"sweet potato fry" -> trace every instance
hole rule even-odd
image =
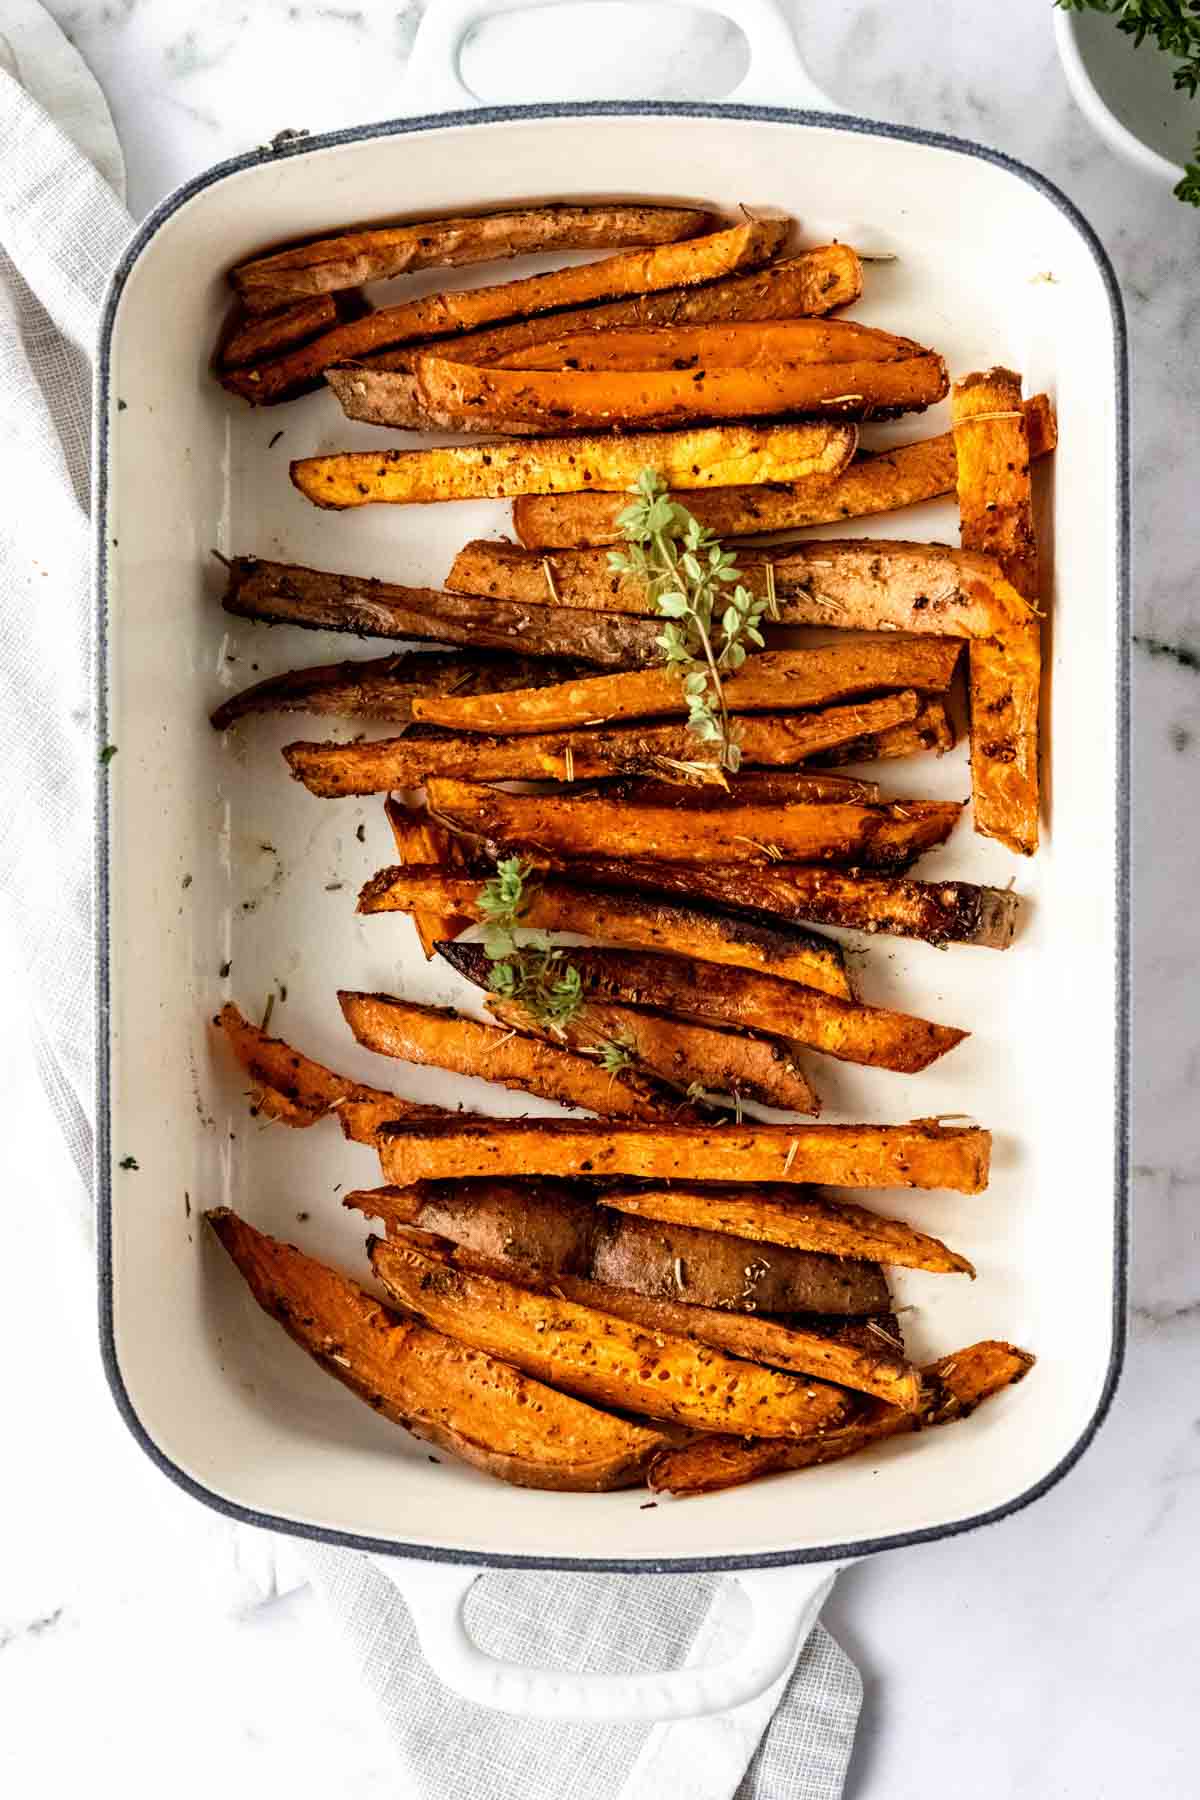
[[[431,821],[423,809],[407,806],[390,795],[384,807],[401,867],[413,865],[425,868],[436,867],[450,874],[464,869],[466,859],[461,842],[449,832]],[[469,925],[469,917],[451,910],[428,907],[414,908],[411,916],[426,959],[431,960],[440,942],[457,937]]]
[[[436,1253],[411,1239],[368,1238],[372,1269],[392,1297],[437,1330],[583,1398],[698,1428],[750,1431],[766,1436],[806,1437],[845,1417],[850,1405],[840,1389],[735,1359],[686,1338],[651,1332],[577,1303],[458,1267],[452,1252]]]
[[[854,1203],[781,1188],[759,1187],[752,1190],[681,1184],[666,1188],[603,1191],[601,1204],[620,1212],[665,1223],[685,1223],[695,1227],[803,1250],[941,1273],[975,1273],[971,1263],[937,1239],[916,1230],[900,1219],[886,1218]]]
[[[859,777],[804,771],[742,771],[728,776],[725,783],[668,781],[656,774],[611,780],[574,790],[579,798],[597,797],[634,806],[672,806],[677,809],[719,813],[743,805],[799,805],[840,801],[878,803],[881,797],[878,782]]]
[[[812,416],[861,420],[922,410],[944,398],[950,386],[943,359],[930,353],[904,359],[741,367],[714,366],[683,371],[631,372],[621,369],[592,372],[525,370],[456,362],[450,357],[427,352],[417,359],[417,390],[424,413],[441,428],[462,429],[464,421],[482,421],[493,431],[533,425],[546,430],[677,429],[701,422]]]
[[[838,1186],[940,1188],[974,1194],[986,1187],[991,1134],[977,1127],[949,1127],[924,1119],[904,1125],[723,1125],[715,1128],[541,1119],[485,1119],[459,1115],[451,1119],[399,1121],[380,1132],[380,1155],[386,1181],[403,1187],[423,1179],[540,1175],[602,1178],[624,1176],[657,1181],[694,1178],[700,1168],[711,1181],[821,1183]]]
[[[773,569],[780,624],[788,626],[812,625],[864,631],[891,631],[973,639],[999,637],[1030,619],[1030,608],[1000,576],[996,565],[983,557],[939,545],[888,540],[854,539],[794,543],[768,549],[746,547],[738,558],[748,584],[762,592],[768,562]],[[604,549],[542,554],[501,542],[477,539],[460,550],[446,583],[450,590],[527,604],[558,605],[569,610],[656,615],[656,607],[640,578],[613,572]]]
[[[914,717],[889,726],[870,730],[860,736],[814,752],[808,766],[831,767],[904,757],[931,752],[939,756],[956,746],[956,731],[943,700],[935,696],[920,697]]]
[[[830,995],[758,971],[714,965],[705,966],[701,977],[689,958],[625,949],[595,949],[575,946],[569,954],[586,996],[634,1007],[649,1008],[714,1025],[759,1031],[846,1061],[909,1073],[918,1072],[951,1050],[968,1035],[965,1031]],[[486,988],[491,970],[481,944],[459,942],[440,945],[440,952],[461,975]]]
[[[778,260],[758,270],[689,289],[677,288],[603,304],[547,314],[455,337],[455,357],[464,362],[502,359],[569,333],[590,333],[626,327],[785,319],[824,314],[859,297],[862,285],[861,263],[849,247],[836,244],[811,249],[796,257]],[[364,359],[327,367],[324,375],[348,417],[378,425],[422,429],[427,423],[418,395],[415,369],[420,346],[380,351]]]
[[[395,345],[452,336],[492,323],[618,297],[700,284],[767,263],[782,246],[790,226],[786,220],[761,220],[675,244],[621,252],[599,261],[488,287],[438,293],[379,310],[359,320],[336,327],[298,349],[251,369],[229,371],[221,378],[228,389],[257,405],[284,401],[320,385],[323,371],[331,365]]]
[[[524,254],[556,250],[613,249],[679,242],[715,228],[715,216],[696,208],[633,204],[560,204],[468,216],[346,230],[249,260],[231,270],[229,280],[250,309],[263,312],[309,295],[328,294],[424,269],[488,263]]]
[[[1002,368],[956,382],[952,403],[959,506],[963,547],[995,558],[1007,582],[1030,605],[1007,633],[971,647],[970,685],[975,829],[1028,856],[1037,850],[1039,801],[1038,730],[1041,660],[1039,620],[1033,610],[1039,593],[1037,556],[1033,525],[1029,437],[1020,399],[1020,377]]]
[[[772,368],[782,365],[830,365],[840,363],[901,360],[928,353],[915,341],[846,320],[792,319],[773,321],[627,326],[569,332],[524,349],[459,359],[456,348],[449,360],[476,363],[508,370],[633,372]]]
[[[645,1070],[684,1095],[698,1085],[706,1093],[727,1094],[783,1110],[816,1117],[820,1110],[820,1101],[788,1045],[617,1003],[591,1001],[556,1032],[540,1029],[520,1003],[493,998],[486,1003],[495,1020],[510,1029],[559,1041],[586,1054],[606,1044],[616,1045],[630,1057],[634,1068]]]
[[[685,476],[698,486],[719,486],[751,480],[794,479],[813,472],[836,474],[852,456],[856,438],[854,426],[810,422],[797,424],[755,425],[725,424],[664,433],[633,432],[623,437],[576,435],[433,449],[338,453],[293,461],[289,470],[294,485],[318,507],[337,510],[373,503],[405,504],[596,489],[628,490],[646,465],[657,466],[669,482]]]
[[[382,1121],[408,1117],[446,1117],[445,1109],[406,1101],[382,1090],[344,1078],[249,1023],[233,1003],[225,1003],[214,1022],[225,1034],[235,1056],[253,1081],[253,1109],[294,1128],[305,1128],[330,1115],[336,1116],[347,1138],[373,1144]]]
[[[959,643],[952,638],[898,639],[893,642],[865,641],[834,644],[811,650],[759,652],[722,684],[732,714],[807,709],[883,689],[944,692],[950,683],[959,654]],[[667,669],[652,669],[615,677],[585,679],[524,694],[518,691],[494,696],[433,696],[414,700],[414,716],[421,721],[469,731],[519,733],[564,729],[641,717],[683,714],[688,709],[679,678]]]
[[[661,655],[654,641],[659,628],[653,622],[571,617],[550,606],[527,608],[428,589],[402,587],[373,578],[359,578],[251,557],[238,557],[229,564],[229,584],[223,603],[226,612],[249,619],[367,635],[468,645],[472,647],[572,659],[614,668],[655,661]]]
[[[656,1121],[698,1117],[697,1110],[632,1066],[611,1075],[595,1060],[553,1043],[473,1020],[445,1008],[433,1007],[385,995],[342,990],[337,996],[344,1016],[359,1043],[381,1054],[489,1080],[512,1090],[539,1095],[569,1107],[581,1107],[606,1117]]]
[[[777,862],[762,865],[643,862],[618,858],[572,862],[570,879],[591,887],[615,888],[699,899],[761,915],[920,939],[939,946],[957,942],[1004,950],[1011,943],[1020,902],[1016,893],[959,881],[924,882],[901,876],[886,876]]]
[[[354,660],[287,671],[254,684],[230,696],[209,717],[214,729],[225,730],[253,712],[299,712],[317,715],[377,719],[407,725],[412,721],[411,699],[418,693],[492,692],[508,687],[525,687],[569,679],[581,672],[583,665],[571,659],[530,658],[499,652],[398,652],[381,658]],[[384,786],[420,786],[422,779],[410,782],[395,780]]]
[[[223,368],[231,368],[259,361],[312,338],[333,326],[338,318],[336,305],[329,296],[318,296],[287,306],[283,310],[242,319],[235,324],[221,346],[218,360]]]
[[[794,805],[736,805],[699,816],[687,807],[623,805],[598,795],[571,799],[550,795],[514,794],[480,785],[433,778],[426,784],[430,809],[438,817],[491,843],[522,846],[563,856],[610,857],[702,863],[789,860],[844,863],[887,869],[903,866],[924,851],[947,840],[963,808],[957,803],[923,802],[876,806],[841,802]]]
[[[520,1283],[624,1320],[650,1332],[685,1337],[755,1363],[821,1379],[874,1396],[908,1411],[921,1403],[918,1371],[880,1342],[870,1347],[850,1343],[834,1335],[773,1319],[639,1294],[582,1275],[520,1267]],[[454,1261],[460,1268],[504,1280],[515,1274],[511,1252],[487,1254],[457,1243]],[[390,1203],[367,1192],[347,1194],[344,1203],[370,1214]],[[389,1233],[408,1229],[389,1222]],[[399,1190],[379,1190],[383,1195],[400,1194]],[[432,1209],[415,1207],[418,1216]]]
[[[797,482],[696,491],[685,488],[671,495],[721,539],[803,528],[900,509],[956,490],[956,459],[952,432],[880,452],[864,452],[835,480],[809,476]],[[513,527],[522,546],[539,549],[576,548],[614,544],[623,536],[617,520],[627,501],[617,495],[590,494],[517,497],[513,503]],[[1056,446],[1056,421],[1047,395],[1037,395],[1023,403],[1031,458],[1049,455]]]
[[[452,735],[432,727],[400,737],[358,743],[296,742],[282,750],[294,776],[318,797],[332,798],[421,786],[431,774],[487,781],[555,779],[570,782],[614,774],[652,774],[684,782],[711,774],[712,764],[696,761],[696,740],[684,724],[645,724],[628,727],[506,737]],[[503,686],[535,686],[536,662],[523,662],[526,677],[489,681],[482,659],[429,656],[412,657],[405,670],[376,678],[353,675],[401,659],[383,659],[381,664],[347,664],[275,678],[237,696],[213,714],[213,724],[222,728],[252,710],[304,710],[409,720],[415,694],[501,691]],[[799,763],[846,745],[857,751],[852,761],[940,745],[945,709],[908,691],[873,700],[806,713],[750,716],[741,720],[742,765]],[[904,750],[890,733],[901,728],[932,734],[930,746],[910,737]],[[418,663],[444,662],[423,687]]]
[[[595,1204],[597,1189],[581,1183],[427,1181],[408,1188],[384,1187],[345,1195],[343,1204],[384,1221],[388,1231],[418,1227],[499,1261],[505,1273],[526,1281],[531,1271],[560,1283],[564,1277],[580,1277],[647,1298],[736,1313],[802,1313],[821,1337],[850,1342],[861,1320],[891,1305],[886,1282],[878,1265],[781,1248],[683,1226],[668,1226],[623,1215]],[[899,1354],[876,1331],[864,1329],[859,1350]]]
[[[569,881],[550,878],[528,882],[522,924],[541,930],[576,932],[615,944],[674,952],[703,962],[765,970],[786,980],[802,982],[808,987],[849,999],[851,991],[841,947],[812,933],[744,918],[704,906],[654,899],[621,892],[595,892]],[[360,895],[358,910],[364,914],[422,909],[456,913],[468,919],[482,918],[479,899],[484,880],[445,875],[426,869],[384,869],[366,883]]]
[[[585,1405],[380,1304],[355,1282],[284,1243],[254,1229],[225,1207],[204,1216],[246,1281],[255,1299],[322,1368],[388,1419],[491,1474],[516,1485],[571,1491],[604,1491],[638,1484],[651,1454],[666,1442],[659,1432]]]
[[[957,1352],[923,1369],[921,1403],[917,1412],[904,1412],[877,1401],[853,1419],[800,1445],[760,1439],[739,1443],[727,1437],[711,1436],[659,1454],[652,1465],[649,1482],[654,1491],[681,1495],[713,1492],[782,1470],[806,1468],[850,1455],[894,1436],[967,1417],[976,1405],[1024,1377],[1035,1362],[1030,1354],[1004,1342],[986,1341]]]

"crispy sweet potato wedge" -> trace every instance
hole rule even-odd
[[[594,1060],[556,1044],[477,1021],[444,1009],[385,995],[342,990],[337,996],[344,1016],[359,1043],[383,1055],[493,1081],[511,1090],[535,1094],[570,1107],[583,1107],[602,1116],[654,1121],[697,1117],[696,1109],[633,1067],[611,1075]]]
[[[227,1208],[217,1208],[204,1216],[246,1281],[255,1299],[322,1368],[388,1419],[492,1475],[516,1485],[568,1491],[604,1491],[638,1484],[651,1454],[666,1441],[656,1431],[592,1408],[386,1307],[349,1278],[248,1225]]]
[[[488,1119],[460,1115],[447,1119],[397,1121],[380,1132],[380,1155],[386,1181],[403,1187],[424,1179],[541,1175],[563,1177],[633,1177],[654,1181],[692,1179],[700,1168],[711,1182],[816,1182],[853,1188],[878,1187],[944,1188],[974,1194],[987,1186],[991,1134],[977,1127],[954,1127],[923,1119],[903,1125],[732,1125],[700,1127],[542,1120]]]
[[[861,736],[813,753],[808,765],[832,767],[904,757],[931,752],[940,756],[955,746],[957,740],[955,728],[943,700],[936,696],[919,697],[917,710],[912,718],[865,732]]]
[[[1005,369],[994,369],[956,382],[952,404],[962,542],[965,548],[993,556],[1011,587],[1033,607],[1040,591],[1033,523],[1029,436],[1020,395],[1020,377]],[[1020,854],[1033,855],[1038,845],[1039,776],[1038,721],[1041,663],[1039,619],[1031,610],[1006,633],[972,647],[970,681],[975,828]]]
[[[673,243],[713,230],[717,222],[711,213],[689,207],[610,203],[577,205],[557,204],[484,214],[346,230],[246,261],[231,270],[229,280],[250,309],[263,312],[309,295],[322,295],[429,268],[459,267],[554,250],[612,249]]]
[[[810,1116],[819,1115],[820,1101],[788,1045],[608,1001],[590,1002],[554,1034],[539,1028],[519,1003],[493,998],[486,1003],[494,1018],[510,1029],[561,1041],[585,1054],[595,1054],[599,1045],[616,1044],[630,1056],[633,1066],[653,1074],[684,1095],[698,1085],[705,1092],[734,1095],[738,1098]]]
[[[338,315],[334,301],[329,296],[317,296],[260,316],[251,316],[236,322],[222,343],[218,359],[222,367],[230,368],[253,363],[307,341],[336,324]]]
[[[965,1031],[830,995],[753,970],[708,964],[700,973],[689,958],[626,949],[573,947],[569,954],[586,996],[634,1007],[650,1008],[711,1024],[759,1031],[846,1061],[909,1073],[919,1072],[952,1049],[968,1035]],[[440,952],[460,974],[486,988],[491,970],[482,945],[458,941],[441,945]]]
[[[843,1426],[828,1431],[804,1444],[782,1444],[765,1440],[738,1443],[727,1437],[706,1437],[676,1450],[663,1451],[651,1467],[650,1485],[654,1491],[680,1495],[712,1492],[786,1469],[807,1468],[852,1454],[897,1435],[966,1417],[982,1401],[1023,1378],[1035,1361],[1029,1353],[1000,1341],[985,1341],[954,1353],[922,1370],[922,1398],[917,1412],[904,1412],[877,1401]]]
[[[737,1360],[687,1338],[647,1332],[629,1322],[559,1297],[458,1267],[452,1251],[438,1255],[411,1239],[367,1239],[372,1268],[390,1295],[434,1328],[583,1398],[702,1429],[743,1430],[766,1436],[806,1437],[847,1416],[849,1404],[841,1389]]]
[[[468,645],[472,647],[572,659],[615,669],[658,660],[660,653],[654,641],[659,628],[651,621],[609,620],[567,615],[551,606],[519,607],[431,589],[409,588],[371,578],[361,578],[250,557],[238,557],[229,564],[229,584],[222,604],[228,613],[255,620],[366,635]]]
[[[532,425],[547,430],[676,429],[698,422],[812,416],[862,420],[921,410],[945,397],[950,385],[943,360],[934,354],[910,355],[904,359],[740,367],[718,366],[636,373],[621,369],[587,372],[517,369],[461,362],[430,352],[417,358],[417,393],[426,416],[442,428],[463,429],[463,421],[482,421],[493,431]]]
[[[722,684],[731,713],[802,710],[882,689],[943,691],[949,686],[960,649],[955,639],[929,638],[883,642],[871,640],[824,646],[816,650],[759,652]],[[683,714],[687,709],[680,681],[667,669],[653,669],[614,678],[591,678],[525,694],[518,692],[494,696],[434,696],[413,701],[416,719],[468,731],[519,733],[564,729],[648,716]]]
[[[760,220],[680,243],[622,252],[599,261],[489,287],[442,292],[383,309],[333,329],[296,350],[251,369],[226,372],[222,384],[256,405],[277,403],[319,386],[323,371],[332,364],[395,345],[451,336],[488,324],[602,300],[703,283],[766,263],[782,246],[791,225],[785,220]]]
[[[328,1116],[335,1115],[348,1139],[368,1143],[375,1143],[381,1122],[404,1117],[446,1117],[444,1109],[403,1100],[387,1092],[343,1077],[252,1025],[232,1003],[225,1003],[215,1020],[254,1085],[254,1109],[294,1128],[306,1128]]]
[[[595,333],[616,328],[795,318],[825,314],[859,297],[862,285],[861,263],[849,247],[837,244],[811,249],[796,257],[778,260],[758,270],[693,288],[676,288],[603,304],[546,314],[457,336],[454,340],[455,359],[465,362],[498,360],[567,334]],[[377,425],[422,429],[428,424],[418,393],[415,369],[421,346],[376,352],[362,360],[343,362],[326,369],[325,376],[348,417]]]
[[[525,1280],[531,1270],[552,1278],[581,1277],[647,1298],[741,1314],[778,1312],[821,1315],[811,1328],[823,1339],[839,1339],[891,1303],[879,1265],[771,1246],[692,1228],[636,1219],[596,1205],[596,1189],[580,1183],[447,1181],[423,1182],[409,1188],[383,1187],[345,1195],[344,1205],[383,1220],[388,1230],[419,1227],[498,1260],[505,1272]],[[899,1353],[871,1329],[855,1347],[890,1360]]]
[[[525,349],[460,359],[456,353],[449,358],[510,370],[633,372],[773,368],[779,365],[828,365],[864,361],[896,361],[927,353],[915,341],[846,320],[789,319],[776,321],[620,326],[603,330],[587,329],[555,337]]]
[[[816,862],[838,862],[880,868],[903,866],[920,853],[946,840],[963,810],[958,803],[922,802],[878,806],[841,802],[794,805],[733,805],[710,814],[672,806],[631,806],[596,795],[574,799],[515,793],[434,777],[426,784],[431,811],[457,828],[502,845],[522,845],[554,855],[592,857],[615,856],[685,862],[764,862],[784,858]]]
[[[780,623],[787,626],[812,625],[864,631],[889,631],[975,639],[999,637],[1030,619],[1030,609],[988,559],[942,545],[871,539],[814,541],[743,550],[739,560],[748,584],[761,592],[766,564],[772,566]],[[656,615],[656,607],[639,577],[615,573],[609,566],[607,550],[582,550],[542,554],[501,542],[477,539],[460,550],[447,580],[448,589],[524,604],[556,604],[573,611]]]
[[[813,476],[797,482],[696,491],[684,489],[672,495],[721,539],[797,529],[896,510],[955,491],[957,470],[953,434],[949,432],[881,452],[862,452],[835,481]],[[617,520],[627,501],[617,495],[597,494],[522,496],[513,501],[513,527],[522,546],[544,549],[613,545],[623,537]],[[1056,421],[1048,398],[1043,393],[1023,402],[1031,457],[1050,455],[1056,446]]]
[[[391,794],[385,804],[385,811],[401,866],[439,867],[449,874],[463,870],[466,860],[461,840],[430,820],[423,809],[405,805]],[[431,961],[439,942],[458,936],[470,922],[468,916],[446,909],[422,907],[412,910],[413,923],[426,958]]]
[[[854,426],[811,422],[757,426],[728,424],[662,433],[633,432],[623,437],[576,435],[433,449],[338,453],[293,461],[289,470],[294,485],[318,507],[337,510],[373,503],[406,504],[477,498],[502,498],[529,492],[573,492],[589,489],[631,489],[644,466],[658,466],[668,481],[685,477],[700,486],[718,486],[750,480],[794,479],[808,473],[837,473],[852,456],[856,440]]]
[[[594,892],[571,882],[550,878],[528,883],[521,923],[537,929],[576,932],[610,942],[649,949],[669,949],[702,962],[766,970],[776,976],[849,999],[851,990],[840,945],[801,930],[781,928],[696,905],[659,901],[621,892]],[[385,869],[366,883],[360,895],[358,910],[365,914],[419,908],[452,911],[468,919],[479,919],[483,880],[443,875],[428,870]]]
[[[650,1332],[685,1337],[759,1364],[829,1381],[862,1393],[873,1395],[907,1411],[920,1405],[921,1386],[918,1371],[880,1342],[873,1347],[854,1344],[834,1335],[764,1317],[643,1295],[581,1276],[520,1265],[520,1282],[623,1320]],[[461,1268],[503,1280],[514,1276],[512,1254],[487,1254],[456,1241],[455,1263]],[[389,1202],[373,1200],[370,1191],[346,1196],[345,1203],[369,1214]],[[407,1228],[389,1223],[389,1233]]]
[[[862,777],[788,770],[780,771],[743,770],[728,776],[724,784],[671,782],[655,774],[613,780],[575,790],[581,799],[594,795],[609,800],[619,800],[631,806],[670,805],[678,809],[719,813],[741,805],[797,805],[843,801],[877,803],[880,799],[879,783]]]
[[[724,906],[749,909],[750,913],[920,939],[939,946],[957,942],[1004,950],[1011,943],[1021,900],[1013,892],[957,881],[923,882],[904,876],[890,876],[778,862],[763,865],[642,862],[622,858],[587,859],[570,864],[570,878],[584,885],[699,898]]]
[[[412,699],[417,693],[494,692],[507,687],[533,687],[544,681],[563,681],[581,673],[584,666],[574,659],[531,658],[499,652],[426,652],[398,652],[379,658],[346,661],[290,671],[263,680],[233,694],[209,715],[214,729],[223,730],[255,712],[300,712],[318,715],[369,718],[410,725]],[[421,781],[395,781],[384,786],[418,786]]]
[[[424,732],[364,743],[296,742],[282,751],[295,777],[320,798],[334,798],[421,786],[431,774],[487,781],[556,779],[568,782],[614,774],[648,773],[684,781],[709,776],[712,766],[696,760],[697,741],[684,724],[646,724],[629,727],[506,737],[461,736],[426,727]],[[390,674],[355,676],[353,670],[370,670],[374,664],[346,664],[274,678],[236,696],[211,716],[220,729],[252,710],[303,710],[409,720],[413,698],[418,694],[502,691],[471,659],[448,657],[423,687],[419,668]],[[916,721],[945,717],[945,709],[908,691],[809,713],[748,716],[741,723],[742,765],[799,763],[845,744],[858,753],[847,761],[911,751],[886,748],[887,734],[901,726],[932,732],[939,743],[938,726]],[[514,674],[507,686],[537,685],[528,673],[524,680]]]
[[[624,1213],[665,1223],[679,1223],[788,1247],[940,1273],[975,1273],[971,1264],[939,1240],[918,1231],[901,1220],[884,1217],[849,1201],[785,1189],[762,1187],[747,1189],[684,1184],[670,1187],[604,1191],[601,1204]]]

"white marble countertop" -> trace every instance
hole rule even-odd
[[[864,1673],[866,1700],[847,1794],[854,1800],[1181,1797],[1197,1791],[1191,1749],[1200,1607],[1194,1499],[1200,1467],[1200,1257],[1200,1017],[1195,980],[1199,960],[1200,596],[1196,542],[1200,392],[1200,216],[1111,158],[1070,103],[1053,49],[1049,0],[1014,0],[995,8],[825,2],[795,9],[814,76],[847,110],[956,132],[1004,148],[1049,174],[1082,208],[1106,242],[1124,286],[1133,349],[1136,632],[1135,707],[1136,1230],[1131,1348],[1112,1418],[1081,1465],[1039,1504],[984,1534],[878,1558],[843,1577],[826,1617]],[[398,1793],[397,1777],[365,1696],[336,1656],[305,1592],[231,1614],[229,1526],[178,1495],[140,1456],[114,1414],[93,1352],[88,1268],[55,1201],[71,1177],[16,1048],[3,1042],[0,1081],[39,1158],[5,1197],[4,1269],[53,1268],[59,1293],[54,1342],[45,1341],[45,1280],[8,1282],[9,1339],[31,1379],[9,1384],[6,1412],[6,1537],[0,1552],[0,1782],[15,1797],[79,1786],[127,1797],[288,1791],[297,1799]],[[105,86],[125,148],[135,214],[204,166],[291,127],[326,129],[394,112],[419,11],[413,0],[328,5],[278,0],[52,0],[51,6]],[[626,41],[620,63],[571,73],[572,29],[540,21],[536,49],[506,81],[495,63],[486,98],[597,97],[628,85],[623,68],[670,67],[670,85],[646,80],[640,91],[688,97],[719,91],[734,40],[721,24],[658,26],[653,60]]]

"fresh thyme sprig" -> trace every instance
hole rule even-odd
[[[1064,10],[1100,12],[1113,17],[1120,31],[1133,38],[1136,49],[1150,36],[1162,52],[1178,59],[1174,74],[1174,87],[1195,99],[1200,92],[1200,11],[1195,0],[1054,0]],[[1200,138],[1198,134],[1193,161],[1186,164],[1184,176],[1174,189],[1175,197],[1200,207]]]
[[[582,986],[578,970],[564,961],[562,950],[554,947],[544,932],[530,932],[518,943],[515,932],[534,892],[528,882],[529,866],[516,857],[499,862],[496,875],[485,883],[478,900],[484,928],[483,947],[491,964],[490,985],[494,992],[521,1005],[538,1025],[551,1029],[567,1025],[583,1004]]]
[[[688,706],[688,727],[701,742],[715,746],[717,767],[735,773],[741,762],[738,728],[728,714],[721,676],[738,670],[746,660],[747,647],[762,648],[761,620],[771,608],[771,598],[758,599],[742,584],[734,553],[724,550],[715,535],[672,498],[657,471],[645,469],[637,481],[637,497],[617,518],[629,546],[628,551],[610,551],[608,561],[613,571],[641,577],[666,624],[657,641],[668,667],[679,674]]]

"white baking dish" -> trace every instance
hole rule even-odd
[[[729,1569],[824,1561],[954,1533],[1018,1509],[1054,1483],[1077,1458],[1104,1417],[1120,1364],[1125,1219],[1127,646],[1125,351],[1120,302],[1107,258],[1082,218],[1044,179],[1000,156],[957,141],[848,118],[739,105],[610,104],[494,111],[393,122],[229,161],[174,194],[140,229],[114,280],[105,315],[99,379],[98,606],[101,742],[119,746],[101,785],[99,879],[102,1321],[109,1380],[132,1431],[166,1473],[219,1510],[296,1534],[437,1560],[622,1569]],[[877,1202],[952,1240],[979,1265],[977,1282],[913,1275],[897,1282],[916,1356],[997,1334],[1037,1350],[1035,1373],[963,1425],[806,1474],[784,1476],[701,1501],[644,1508],[644,1492],[572,1497],[511,1489],[429,1453],[338,1389],[257,1311],[198,1217],[219,1202],[361,1273],[362,1222],[341,1212],[336,1190],[376,1179],[373,1156],[327,1127],[296,1134],[249,1119],[240,1081],[211,1039],[209,1016],[228,993],[253,1012],[284,982],[272,1027],[335,1066],[410,1095],[479,1105],[480,1084],[384,1063],[351,1043],[332,996],[338,984],[474,1004],[455,976],[422,960],[406,920],[355,920],[358,882],[392,855],[378,804],[317,802],[289,780],[277,749],[315,722],[260,719],[222,741],[206,721],[221,693],[271,671],[346,655],[345,640],[233,622],[220,610],[215,548],[436,583],[467,536],[506,529],[499,504],[317,513],[287,483],[288,457],[372,441],[371,428],[347,426],[330,394],[256,413],[226,398],[207,373],[229,265],[256,247],[355,218],[442,213],[554,196],[635,195],[786,207],[809,243],[840,236],[899,257],[872,267],[858,316],[938,345],[957,371],[1003,360],[1055,397],[1063,447],[1037,479],[1050,609],[1045,847],[1029,866],[963,828],[926,870],[1018,886],[1029,899],[1018,944],[1005,955],[876,939],[863,968],[864,996],[972,1028],[966,1045],[917,1079],[813,1060],[829,1118],[968,1112],[996,1132],[993,1181],[984,1197],[879,1195]],[[969,787],[962,750],[942,763],[889,767],[889,792],[962,797]],[[944,501],[868,524],[881,534],[954,539],[953,505]],[[522,1111],[518,1096],[485,1095],[494,1110]]]

